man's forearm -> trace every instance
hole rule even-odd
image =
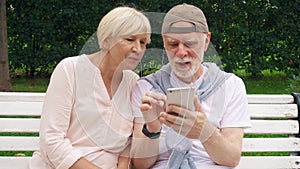
[[[228,166],[231,167],[235,167],[239,162],[241,154],[241,145],[243,132],[242,129],[237,129],[232,128],[230,129],[225,129],[227,133],[227,134],[219,131],[215,131],[213,135],[203,143],[205,149],[212,159],[215,162],[220,165]],[[230,136],[228,133],[231,133]],[[232,133],[236,133],[237,134],[232,134]]]
[[[139,169],[150,168],[156,162],[159,151],[159,138],[153,139],[151,139],[146,136],[142,133],[143,123],[139,123],[134,126],[133,138],[131,148],[131,155],[133,164],[135,168]]]

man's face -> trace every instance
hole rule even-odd
[[[200,77],[202,72],[201,65],[203,58],[204,53],[209,43],[210,37],[210,33],[189,32],[191,33],[167,33],[163,35],[164,46],[166,50],[170,64],[175,75],[181,80],[188,83],[194,81]],[[177,22],[171,26],[178,27],[190,27],[194,25],[188,22]]]

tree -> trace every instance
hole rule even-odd
[[[7,34],[6,15],[6,5],[5,0],[1,0],[0,3],[0,91],[12,91],[12,87],[9,74],[9,68],[8,63],[9,65],[8,59]]]

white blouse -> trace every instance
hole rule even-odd
[[[68,168],[74,164],[79,158],[84,157],[98,166],[102,168],[117,168],[118,156],[121,151],[125,149],[130,142],[129,138],[132,133],[133,123],[133,116],[131,108],[130,97],[131,89],[139,77],[133,71],[129,70],[123,71],[123,78],[114,96],[110,99],[104,83],[99,69],[90,61],[86,55],[80,55],[82,56],[70,57],[63,60],[58,64],[53,73],[46,94],[41,117],[40,134],[40,150],[34,152],[32,159],[30,160],[29,167],[33,169],[38,168],[52,168],[63,169]]]

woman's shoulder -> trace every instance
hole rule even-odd
[[[61,73],[68,74],[74,72],[76,68],[76,64],[78,60],[79,56],[73,56],[71,57],[67,57],[62,59],[56,66],[53,72],[55,74],[59,73],[60,75]]]
[[[67,57],[62,59],[58,64],[59,65],[64,65],[73,64],[77,62],[80,56],[70,56],[72,57]]]

